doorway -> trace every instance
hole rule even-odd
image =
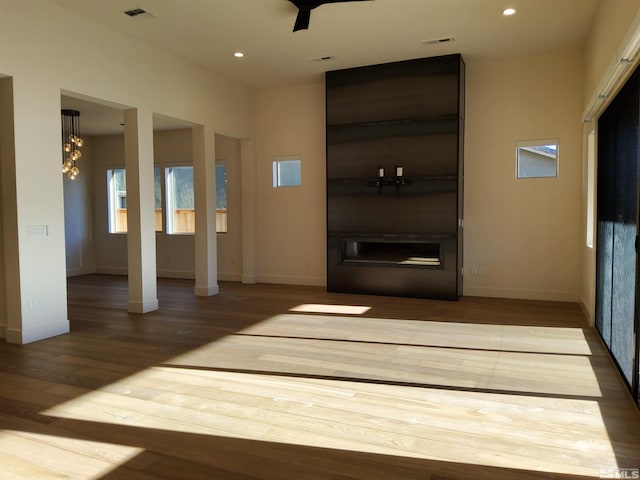
[[[638,310],[638,212],[639,198],[638,175],[640,171],[640,70],[635,72],[599,119],[598,124],[598,175],[596,293],[596,327],[619,369],[624,380],[637,401],[639,377],[637,332],[639,319]]]

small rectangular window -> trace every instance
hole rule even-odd
[[[544,139],[542,140],[532,140],[518,141],[516,158],[517,162],[517,178],[535,178],[558,177],[559,144],[557,139]]]
[[[216,162],[215,174],[216,186],[216,233],[227,233],[228,229],[227,222],[227,176],[226,163],[222,160]]]
[[[165,180],[166,188],[166,206],[167,214],[166,218],[168,234],[188,234],[195,233],[195,216],[194,193],[193,170],[193,166],[180,166],[166,168]]]
[[[126,173],[125,169],[119,168],[107,170],[108,211],[109,233],[127,233],[127,228],[126,180]]]
[[[297,156],[291,156],[287,157],[274,157],[273,166],[273,188],[281,187],[296,186],[301,186],[301,159]]]

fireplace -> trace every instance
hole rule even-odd
[[[362,264],[371,265],[375,264],[399,267],[420,268],[442,267],[442,260],[440,256],[440,244],[426,241],[409,241],[387,240],[378,238],[365,240],[352,238],[343,240],[342,257],[342,263],[348,265]]]
[[[456,269],[457,235],[438,234],[356,233],[329,234],[327,249],[327,284],[330,291],[425,298],[456,299],[455,276],[450,275],[451,266]]]

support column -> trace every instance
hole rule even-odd
[[[140,111],[136,109],[129,109],[124,111],[125,127],[124,139],[127,192],[127,218],[128,280],[129,294],[128,311],[134,313],[144,313],[158,309],[156,269],[156,253],[154,195],[153,121],[151,113]]]
[[[241,197],[242,209],[242,283],[249,284],[256,284],[256,257],[255,252],[256,248],[255,244],[256,206],[256,172],[254,142],[252,139],[241,139],[241,167],[242,189]]]
[[[215,159],[215,135],[207,130],[202,126],[197,126],[192,129],[195,207],[195,273],[196,279],[194,292],[196,296],[209,296],[217,294],[219,290],[217,279],[217,252],[216,219]]]
[[[17,225],[16,180],[14,131],[13,88],[12,79],[8,77],[0,79],[0,175],[2,195],[1,199],[2,219],[1,225],[2,233],[2,255],[0,259],[3,274],[0,280],[0,301],[2,306],[0,322],[0,338],[6,338],[7,332],[13,330],[13,343],[22,343],[21,334],[21,303],[18,230]]]
[[[69,332],[69,322],[67,316],[63,186],[61,169],[60,96],[59,90],[36,77],[27,77],[19,79],[2,79],[0,87],[2,91],[1,145],[2,169],[2,224],[4,259],[4,272],[6,283],[6,340],[11,343],[23,344]]]

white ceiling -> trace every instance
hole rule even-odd
[[[164,49],[253,87],[260,88],[285,85],[322,78],[324,71],[460,52],[467,62],[540,53],[556,49],[582,47],[599,0],[376,0],[326,4],[312,11],[309,30],[291,32],[298,9],[286,0],[48,0],[53,3]],[[423,45],[424,40],[455,36],[455,42],[433,45]],[[140,7],[154,16],[128,17],[123,11]],[[517,8],[517,13],[509,18],[500,14],[507,6]],[[334,60],[315,62],[309,59],[331,55]],[[235,51],[244,51],[245,57],[240,59],[233,57]]]

